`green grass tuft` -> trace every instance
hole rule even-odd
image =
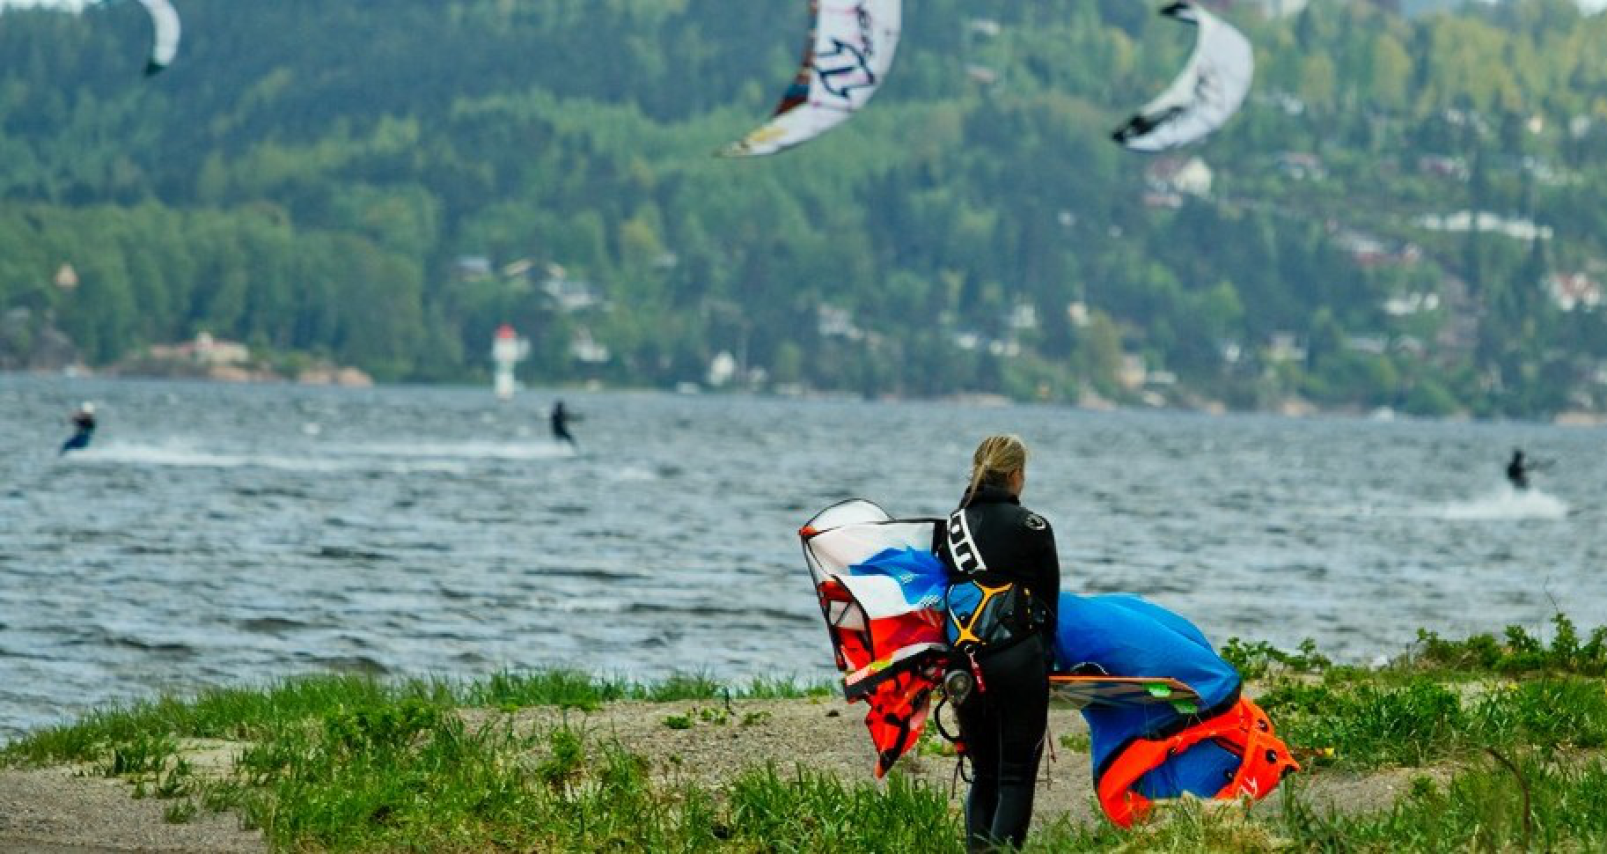
[[[1553,617],[1554,637],[1549,645],[1518,626],[1508,626],[1502,640],[1484,633],[1461,641],[1446,641],[1433,632],[1418,630],[1420,650],[1414,659],[1417,663],[1457,669],[1485,671],[1511,675],[1542,673],[1576,674],[1593,677],[1607,676],[1607,626],[1595,628],[1587,641],[1581,642],[1576,628],[1568,617],[1559,613]]]

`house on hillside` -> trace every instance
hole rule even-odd
[[[823,338],[839,338],[857,342],[865,337],[865,333],[857,327],[854,316],[848,309],[822,304],[817,306],[817,322],[816,333]]]
[[[1211,193],[1214,180],[1214,171],[1198,156],[1183,157],[1164,157],[1154,160],[1145,171],[1146,185],[1153,193],[1171,193],[1207,199]]]
[[[1214,172],[1200,157],[1165,157],[1154,160],[1145,171],[1145,192],[1143,198],[1145,206],[1152,209],[1178,209],[1182,207],[1185,195],[1203,199],[1210,197],[1214,179]]]
[[[1018,303],[1009,314],[1005,323],[1013,332],[1030,332],[1038,329],[1039,325],[1036,307],[1030,303]]]
[[[1416,291],[1390,297],[1383,302],[1381,307],[1385,314],[1394,317],[1402,317],[1435,311],[1440,308],[1441,302],[1439,295],[1433,292],[1421,292]]]
[[[1526,219],[1514,217],[1504,217],[1488,212],[1475,212],[1463,210],[1448,214],[1428,214],[1417,218],[1415,224],[1422,228],[1433,231],[1455,233],[1474,231],[1505,236],[1519,241],[1550,240],[1553,236],[1553,229]]]
[[[1067,304],[1066,310],[1068,319],[1074,328],[1080,329],[1088,326],[1092,319],[1089,309],[1085,302],[1078,300]]]
[[[248,346],[241,343],[215,338],[210,333],[202,331],[192,341],[171,345],[153,345],[148,348],[148,354],[152,359],[186,362],[206,366],[234,366],[247,364],[252,360]]]
[[[560,311],[569,314],[601,306],[603,301],[588,282],[568,277],[567,273],[561,265],[552,264],[547,267],[547,275],[540,286],[543,293],[550,298]]]
[[[1266,360],[1271,363],[1304,363],[1307,358],[1307,349],[1300,344],[1298,336],[1291,332],[1273,332],[1266,350]]]
[[[1582,273],[1556,273],[1547,277],[1544,282],[1545,291],[1557,307],[1564,312],[1572,312],[1578,310],[1590,311],[1600,307],[1604,301],[1604,292],[1601,284],[1586,274]]]
[[[1148,369],[1146,361],[1142,355],[1129,353],[1124,353],[1116,373],[1116,379],[1121,386],[1130,391],[1136,390],[1144,386],[1148,378]]]
[[[1330,224],[1330,231],[1335,246],[1345,253],[1360,267],[1368,269],[1386,265],[1412,266],[1422,259],[1422,250],[1414,244],[1390,240],[1351,228]]]
[[[576,361],[590,365],[599,365],[608,363],[611,358],[611,353],[605,345],[595,340],[588,329],[582,328],[575,333],[571,341],[570,354]]]
[[[1344,336],[1343,346],[1348,351],[1367,355],[1380,356],[1386,354],[1389,350],[1390,342],[1388,336],[1379,334],[1353,334]]]
[[[494,272],[494,267],[490,257],[479,255],[464,255],[458,257],[453,264],[453,273],[456,278],[463,281],[476,281],[491,278]]]

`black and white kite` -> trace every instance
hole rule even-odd
[[[1197,27],[1198,37],[1193,53],[1183,71],[1163,93],[1146,105],[1113,133],[1113,138],[1126,149],[1148,153],[1160,152],[1187,145],[1205,137],[1226,123],[1241,107],[1250,88],[1254,71],[1254,58],[1250,43],[1241,32],[1202,8],[1187,2],[1177,2],[1163,9],[1160,14]]]
[[[153,42],[146,68],[146,75],[154,75],[164,70],[171,64],[178,50],[182,29],[180,19],[175,8],[169,0],[138,0],[150,15],[153,26]]]

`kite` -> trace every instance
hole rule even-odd
[[[1225,124],[1241,107],[1251,86],[1254,69],[1253,51],[1247,39],[1236,29],[1204,9],[1187,2],[1177,2],[1163,9],[1160,14],[1197,27],[1198,35],[1194,49],[1183,71],[1163,93],[1142,108],[1112,134],[1114,140],[1131,151],[1154,153],[1181,147],[1202,139]]]
[[[813,29],[798,72],[769,121],[720,153],[726,157],[748,157],[774,154],[816,138],[849,119],[872,99],[893,64],[900,36],[902,0],[810,0]]]
[[[155,75],[169,66],[177,53],[182,31],[181,22],[176,10],[169,0],[138,0],[148,12],[153,24],[153,39],[151,52],[148,58],[146,69],[146,75]]]

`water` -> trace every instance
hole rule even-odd
[[[501,405],[484,389],[387,388],[371,390],[0,378],[0,740],[112,700],[329,670],[468,677],[504,668],[564,666],[647,679],[696,668],[722,676],[829,676],[831,659],[794,532],[817,509],[846,497],[867,496],[899,515],[941,515],[959,495],[973,443],[990,431],[1017,431],[1034,448],[1025,501],[1055,523],[1067,590],[1139,592],[1196,620],[1217,642],[1234,635],[1289,645],[1311,636],[1328,652],[1356,661],[1399,652],[1421,626],[1453,636],[1517,623],[1539,629],[1559,607],[1585,626],[1607,622],[1607,512],[1602,432],[1547,427],[1087,412],[1039,407],[984,409],[925,403],[806,402],[732,397],[568,393],[581,453],[550,441],[544,418],[554,393],[537,391]],[[56,459],[68,411],[85,398],[97,401],[103,428],[88,453]],[[1526,495],[1506,490],[1500,471],[1517,445],[1559,463]]]

